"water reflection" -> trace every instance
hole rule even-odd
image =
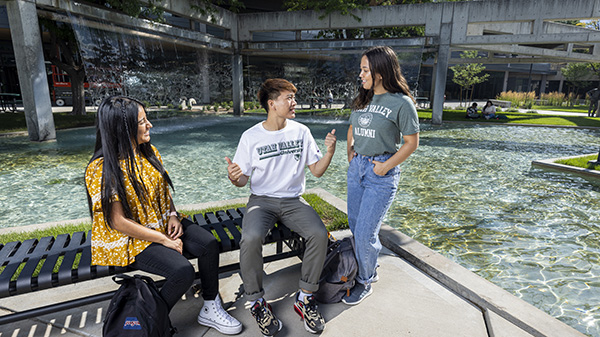
[[[600,335],[600,239],[599,218],[600,182],[565,173],[544,170],[530,166],[532,160],[596,152],[599,132],[587,130],[449,124],[438,128],[424,123],[419,150],[403,165],[399,191],[387,217],[386,222],[478,274],[587,334]],[[88,216],[82,177],[94,143],[93,128],[57,132],[57,143],[32,144],[24,138],[0,138],[0,227],[17,226]],[[234,187],[227,181],[225,156],[233,156],[240,134],[262,118],[202,116],[183,120],[177,118],[153,121],[152,142],[158,147],[175,184],[175,202],[179,205],[247,196],[249,190]],[[300,118],[309,125],[321,148],[327,132],[336,127],[339,141],[337,152],[328,172],[320,180],[308,175],[307,187],[321,187],[344,199],[346,192],[345,175],[347,164],[345,155],[347,122]]]

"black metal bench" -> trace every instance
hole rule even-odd
[[[0,244],[0,267],[5,267],[0,273],[0,298],[18,295],[104,277],[135,270],[129,267],[97,266],[91,264],[91,231],[59,235],[55,237],[48,237]],[[220,253],[237,250],[241,239],[242,218],[245,213],[245,208],[239,208],[195,215],[192,220],[186,218],[182,221],[193,222],[215,235],[219,240]],[[298,235],[279,223],[265,239],[265,244],[276,243],[276,253],[264,257],[264,262],[270,262],[296,256],[301,257],[304,251],[304,242]],[[110,299],[116,291],[111,291],[55,304],[0,316],[0,325]],[[229,272],[239,269],[239,262],[219,267],[219,273]],[[38,273],[34,273],[41,261],[44,261]],[[289,247],[289,251],[283,251],[283,242]],[[56,268],[57,262],[61,259],[60,266]],[[163,284],[161,279],[158,284]]]

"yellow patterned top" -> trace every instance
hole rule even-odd
[[[133,238],[109,227],[105,222],[101,201],[101,187],[103,163],[104,158],[100,157],[89,164],[86,170],[85,176],[86,186],[91,197],[93,218],[91,248],[93,265],[125,266],[135,262],[135,256],[149,246],[152,242]],[[126,173],[125,161],[121,160],[120,165],[123,173],[127,197],[127,202],[131,210],[134,221],[142,225],[165,233],[168,222],[168,214],[170,210],[170,193],[168,184],[163,177],[150,163],[146,158],[140,155],[135,156],[136,167],[133,171],[140,181],[146,186],[150,205],[146,205],[145,210],[135,193],[131,182]],[[151,147],[162,164],[162,159],[156,148]],[[116,194],[111,197],[113,201],[120,201]]]

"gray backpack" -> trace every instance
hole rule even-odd
[[[354,237],[348,237],[341,240],[336,240],[331,235],[328,247],[328,252],[324,264],[319,283],[319,289],[315,294],[315,298],[322,303],[335,303],[340,302],[344,295],[347,295],[354,285],[356,276],[358,271],[358,267],[354,251]]]

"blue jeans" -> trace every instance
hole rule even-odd
[[[350,163],[347,175],[347,203],[349,227],[355,238],[356,255],[359,267],[357,281],[363,284],[368,284],[372,281],[377,264],[378,255],[382,247],[378,236],[382,222],[396,194],[400,175],[400,169],[397,165],[384,176],[378,176],[373,172],[374,165],[371,160],[383,162],[393,155],[385,154],[372,157],[360,155],[355,156]]]

